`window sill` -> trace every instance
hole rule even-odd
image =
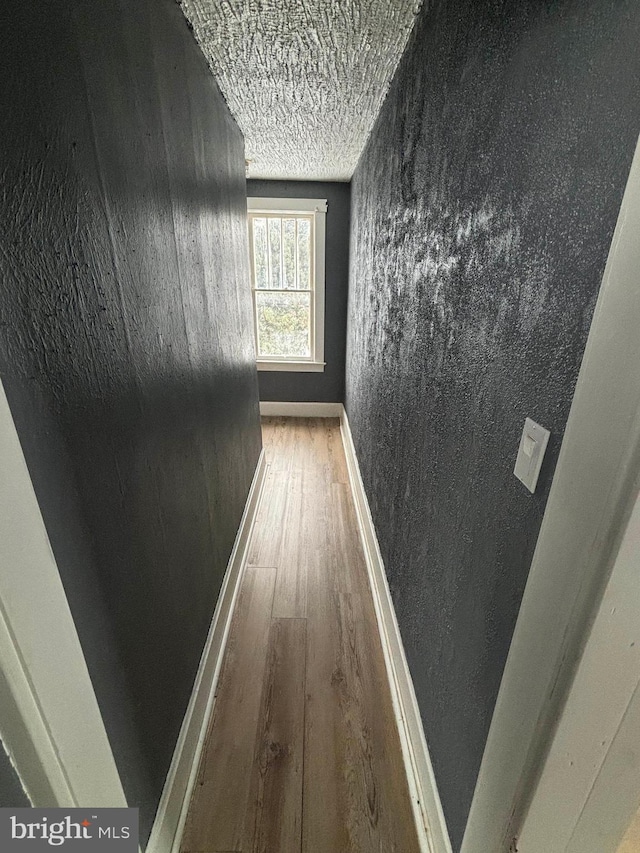
[[[324,372],[325,362],[295,361],[256,361],[258,371],[298,372]]]

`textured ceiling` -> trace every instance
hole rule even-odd
[[[412,28],[421,0],[181,0],[180,4],[245,137],[249,177],[330,180],[349,180],[377,115]]]

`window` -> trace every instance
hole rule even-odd
[[[248,198],[248,211],[251,277],[258,370],[277,370],[324,371],[324,275],[326,199],[300,199]]]

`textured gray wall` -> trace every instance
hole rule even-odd
[[[261,197],[306,198],[326,198],[328,202],[326,221],[325,334],[325,369],[323,373],[307,373],[259,371],[260,400],[269,401],[306,402],[344,402],[344,390],[346,327],[349,259],[350,184],[329,182],[275,181],[249,180],[247,184],[247,195]]]
[[[10,760],[5,750],[4,744],[0,740],[0,807],[4,808],[7,807],[29,807],[30,803],[23,788],[17,773]]]
[[[143,839],[149,830],[182,720],[261,446],[248,274],[243,140],[177,5],[171,0],[95,0],[37,0],[29,5],[6,4],[2,12],[3,49],[0,58],[0,132],[2,159],[0,286],[0,371],[129,801],[140,808]]]
[[[352,182],[352,224],[346,405],[414,681],[454,850],[459,849],[498,688],[541,521],[604,266],[640,125],[640,8],[636,2],[549,2],[438,0],[424,9]],[[531,496],[512,474],[521,429],[527,414],[551,430],[552,437],[536,494]]]

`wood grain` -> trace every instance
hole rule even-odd
[[[260,689],[264,676],[269,632],[271,624],[270,608],[275,582],[275,568],[262,569],[247,567],[231,629],[211,719],[182,843],[183,849],[193,851],[239,850],[242,839],[254,761],[254,746],[260,711]]]
[[[251,565],[247,570],[232,629],[182,845],[182,853],[357,853],[412,853],[419,850],[379,635],[340,437],[338,420],[263,418],[263,435],[270,471],[249,549]]]
[[[253,774],[253,782],[247,817],[243,850],[264,853],[299,849],[302,825],[303,769],[306,639],[306,619],[273,619],[271,626],[254,762],[258,772]]]
[[[277,566],[281,552],[282,534],[283,529],[282,520],[286,510],[287,491],[281,488],[280,479],[282,475],[270,465],[265,480],[262,498],[257,513],[255,531],[250,544],[248,555],[248,565],[257,566]]]
[[[309,549],[308,530],[311,525],[305,499],[304,480],[305,475],[297,470],[290,472],[287,492],[287,496],[281,540],[281,548],[277,564],[278,568],[272,615],[281,618],[305,617],[307,610],[307,556]]]

